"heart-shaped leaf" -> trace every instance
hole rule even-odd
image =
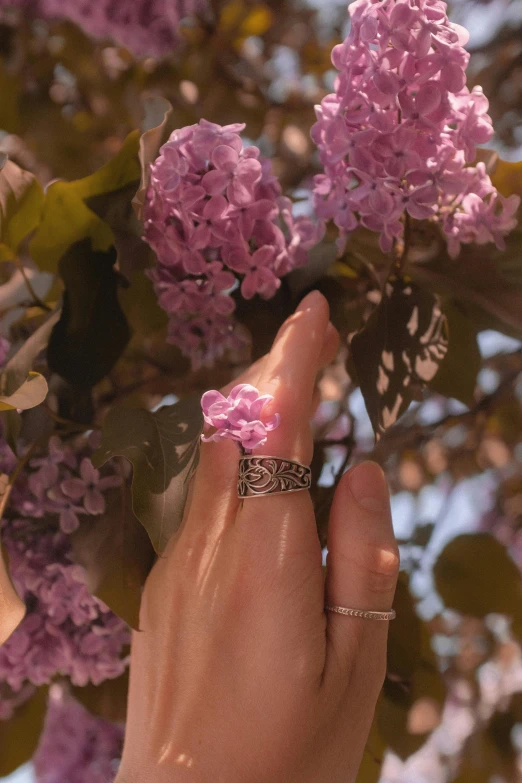
[[[117,615],[135,629],[139,630],[139,615],[142,589],[155,558],[154,551],[144,529],[132,511],[130,493],[127,485],[110,491],[106,498],[106,511],[97,517],[83,517],[80,527],[71,537],[75,558],[86,570],[89,590],[99,598]]]
[[[167,100],[158,96],[151,96],[145,100],[145,115],[143,125],[143,132],[139,144],[139,158],[141,166],[141,181],[137,192],[133,200],[133,205],[137,216],[141,221],[143,218],[143,207],[146,193],[150,179],[150,166],[158,156],[160,148],[167,140],[171,130],[172,106]]]
[[[39,224],[41,208],[44,198],[42,187],[31,173],[25,171],[8,159],[5,153],[0,153],[0,242],[7,250],[7,254],[16,254],[23,239],[29,235]]]
[[[42,220],[30,244],[31,254],[42,270],[55,272],[60,260],[73,244],[89,237],[95,250],[107,251],[114,243],[114,235],[110,227],[86,206],[86,200],[121,188],[139,179],[140,173],[138,157],[139,131],[133,131],[126,139],[117,155],[104,166],[90,176],[71,182],[58,181],[51,184],[47,189],[42,211]]]
[[[436,374],[440,364],[446,354],[448,344],[446,320],[436,296],[401,278],[393,276],[386,282],[381,301],[364,326],[352,339],[351,348],[353,359],[368,413],[377,438],[399,418],[413,400],[416,388],[431,381]]]
[[[130,330],[118,300],[117,291],[120,279],[114,268],[116,253],[113,248],[107,252],[93,250],[90,239],[85,239],[71,246],[60,261],[59,271],[65,285],[61,317],[53,329],[49,342],[47,356],[50,369],[60,375],[76,388],[90,388],[108,374],[125,348],[130,337]]]
[[[103,423],[101,446],[92,458],[93,464],[99,468],[110,458],[116,456],[126,457],[133,465],[132,491],[134,512],[147,531],[155,550],[159,553],[163,552],[171,536],[181,523],[189,480],[197,464],[203,421],[199,396],[195,395],[184,399],[174,405],[165,406],[154,412],[141,409],[131,409],[118,406],[109,411]]]
[[[440,555],[434,566],[434,574],[436,587],[447,607],[463,614],[479,617],[492,613],[506,614],[519,621],[522,620],[522,578],[521,573],[503,545],[491,535],[485,533],[462,534],[450,541]]]
[[[44,401],[48,392],[48,387],[47,382],[41,374],[36,372],[30,372],[25,382],[14,392],[10,395],[0,395],[0,411],[10,411],[18,409],[25,410],[35,407]]]

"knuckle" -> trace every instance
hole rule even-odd
[[[359,577],[364,581],[365,587],[369,592],[378,595],[392,593],[395,587],[400,565],[400,556],[396,544],[384,545],[369,544],[364,547],[359,546],[356,551],[349,554],[343,554],[342,558],[351,571],[356,571]]]
[[[370,547],[364,556],[363,567],[365,569],[368,588],[371,592],[378,593],[387,593],[394,590],[399,570],[400,562],[399,552],[396,546],[388,547],[379,546],[381,547]]]

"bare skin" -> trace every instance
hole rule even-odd
[[[390,515],[388,490],[381,469],[373,463],[362,463],[346,473],[337,490],[330,519],[327,579],[324,585],[320,548],[309,492],[249,499],[241,503],[236,496],[238,449],[232,442],[204,444],[182,527],[152,571],[142,594],[141,631],[133,637],[128,721],[124,753],[116,783],[350,783],[355,780],[385,672],[387,624],[324,612],[325,594],[331,604],[364,609],[387,610],[392,604],[399,563]],[[281,424],[260,452],[310,463],[313,448],[309,420],[317,401],[314,389],[317,373],[335,354],[338,337],[330,323],[327,301],[314,291],[282,327],[269,354],[240,379],[274,395],[273,410],[281,413]]]

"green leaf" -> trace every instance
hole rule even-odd
[[[407,725],[408,715],[413,703],[410,695],[401,684],[391,684],[387,680],[377,706],[377,716],[378,726],[386,745],[400,758],[404,760],[420,749],[426,740],[426,735],[416,735],[409,733]]]
[[[85,204],[110,227],[114,236],[114,242],[118,255],[118,270],[127,277],[130,277],[135,270],[142,270],[149,266],[153,257],[151,249],[142,239],[143,229],[133,210],[132,201],[140,182],[135,180],[122,188],[86,199]]]
[[[487,532],[459,535],[451,541],[441,553],[434,567],[435,585],[446,606],[460,613],[481,618],[490,613],[504,614],[520,619],[522,615],[522,578],[519,570],[502,544]]]
[[[17,74],[13,73],[13,69],[7,67],[6,62],[7,58],[3,57],[0,63],[0,93],[2,96],[2,100],[0,108],[0,128],[9,134],[18,134],[20,131],[20,109],[19,105],[23,92],[21,84],[23,77],[17,68]]]
[[[47,381],[40,373],[30,372],[25,382],[12,395],[0,395],[0,411],[10,411],[18,409],[26,410],[35,407],[44,401],[48,392],[48,388]]]
[[[21,242],[38,226],[40,219],[40,213],[44,197],[42,187],[32,174],[22,169],[14,163],[8,160],[4,153],[0,153],[0,243],[16,256]]]
[[[506,251],[500,251],[491,244],[463,246],[457,260],[449,258],[445,249],[441,249],[434,260],[409,265],[408,272],[418,284],[441,296],[443,304],[447,301],[458,303],[468,317],[473,320],[476,330],[493,329],[522,340],[522,228],[520,224],[506,239]]]
[[[2,645],[11,635],[25,616],[26,609],[24,604],[19,597],[12,583],[5,561],[3,549],[0,546],[0,645]],[[7,489],[7,477],[2,475],[0,483],[0,493],[2,497]],[[0,751],[0,765],[2,756]]]
[[[457,399],[470,407],[473,401],[478,374],[481,368],[482,360],[477,340],[477,329],[475,323],[463,312],[462,308],[456,305],[446,304],[443,309],[448,322],[449,341],[447,354],[442,361],[439,370],[429,384],[431,389],[447,397]]]
[[[130,493],[127,486],[111,491],[106,497],[106,511],[99,516],[82,519],[79,529],[71,537],[75,560],[86,569],[89,590],[99,598],[116,614],[135,629],[139,630],[139,615],[142,590],[155,558],[155,554],[145,530],[132,512]]]
[[[8,410],[4,411],[0,411],[0,417],[2,424],[2,433],[3,437],[15,455],[17,455],[18,443],[18,439],[22,426],[22,420],[20,415],[17,410]]]
[[[41,325],[23,344],[21,348],[9,359],[0,376],[0,388],[8,394],[11,394],[18,390],[26,380],[29,373],[32,369],[35,361],[43,350],[47,347],[52,330],[58,322],[61,314],[59,310],[51,315]]]
[[[90,684],[83,687],[71,686],[71,693],[75,699],[83,705],[92,715],[117,723],[125,722],[127,710],[127,701],[129,681],[129,674],[127,670],[124,674],[114,679],[106,680],[98,686]]]
[[[31,759],[37,747],[44,724],[47,707],[47,688],[39,688],[31,699],[18,708],[12,718],[7,721],[0,721],[0,776],[8,776],[22,765]]]
[[[145,116],[143,124],[143,131],[139,143],[139,158],[141,166],[141,181],[137,192],[133,200],[134,209],[139,220],[143,220],[143,207],[146,193],[150,179],[150,166],[158,156],[160,147],[166,142],[172,129],[171,124],[173,111],[170,103],[164,98],[157,96],[150,96],[145,101]]]
[[[116,191],[139,179],[140,174],[138,158],[139,131],[133,131],[127,138],[118,154],[108,163],[92,175],[82,179],[70,182],[59,181],[51,184],[47,189],[43,206],[42,219],[37,231],[30,243],[30,253],[41,269],[54,272],[60,260],[72,245],[86,238],[91,239],[93,248],[100,251],[106,251],[116,242],[112,229],[85,204],[87,200],[112,191]]]
[[[91,459],[98,468],[113,456],[124,456],[133,464],[132,496],[134,512],[147,531],[155,550],[159,553],[163,552],[171,536],[181,523],[189,480],[197,464],[200,439],[203,423],[199,397],[195,395],[184,399],[174,405],[162,407],[154,413],[141,409],[130,409],[119,406],[109,411],[103,423],[101,446]]]
[[[130,277],[128,286],[119,291],[119,301],[133,331],[144,337],[148,337],[161,331],[166,328],[168,318],[164,310],[159,306],[157,297],[154,291],[152,282],[143,271],[136,271]]]
[[[352,338],[351,351],[361,389],[376,438],[380,437],[399,417],[408,407],[420,384],[425,384],[433,379],[447,350],[447,331],[445,318],[441,311],[438,298],[404,279],[393,276],[386,282],[381,301],[362,329]]]
[[[494,171],[492,174],[492,181],[495,187],[506,197],[513,194],[520,194],[522,191],[522,161],[516,162],[503,160],[497,157],[494,166]]]
[[[65,285],[61,316],[50,337],[47,354],[49,368],[60,375],[76,388],[90,388],[108,374],[124,350],[130,337],[130,330],[118,300],[117,291],[120,279],[114,269],[117,254],[113,248],[107,252],[93,250],[89,239],[84,239],[71,247],[60,261],[59,272]]]

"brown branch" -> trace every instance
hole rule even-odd
[[[67,427],[70,432],[86,432],[92,429],[92,425],[83,425],[78,422],[62,417],[54,411],[44,402],[41,406],[53,421]]]
[[[382,463],[387,453],[394,452],[412,442],[417,446],[432,438],[439,429],[446,428],[474,420],[476,416],[482,413],[489,413],[492,407],[519,377],[521,370],[517,369],[504,378],[495,391],[488,395],[483,396],[471,409],[458,414],[448,414],[432,424],[424,425],[415,424],[409,426],[397,425],[388,431],[375,446],[371,456]]]
[[[319,517],[326,513],[332,502],[337,488],[347,468],[353,453],[356,443],[352,433],[338,441],[319,441],[318,445],[322,443],[325,447],[334,446],[344,446],[346,449],[346,454],[338,470],[336,471],[333,483],[327,489],[325,496],[320,504],[316,508],[316,515]]]

